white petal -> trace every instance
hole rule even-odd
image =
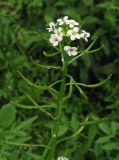
[[[68,158],[61,156],[56,159],[58,160],[70,160]]]
[[[77,51],[77,48],[76,47],[72,47],[73,50]]]
[[[85,30],[81,30],[81,33],[82,31],[85,35],[86,31]]]
[[[88,31],[86,34],[87,37],[90,37],[90,33]]]
[[[71,53],[72,57],[73,56],[77,55],[77,51],[73,50]]]
[[[64,29],[61,27],[59,27],[58,30],[60,32]]]
[[[57,22],[62,22],[62,19],[57,19]]]
[[[68,19],[64,21],[66,22],[64,23],[69,24],[69,20]]]
[[[51,38],[55,38],[55,34],[51,34]]]
[[[49,31],[47,32],[51,32],[51,28],[45,28]]]
[[[50,43],[53,43],[55,41],[51,38],[49,39]]]
[[[67,51],[70,49],[70,46],[64,46],[64,50]]]
[[[72,28],[75,26],[73,24],[69,24],[69,27]]]
[[[55,32],[58,36],[63,37],[64,33],[62,31],[58,30],[55,31]]]
[[[71,35],[70,38],[73,42],[76,38],[76,36],[75,35]]]
[[[53,46],[57,46],[58,45],[58,41],[54,41]]]
[[[59,23],[60,26],[64,24],[63,20],[62,22]]]
[[[68,23],[66,24],[70,24],[70,20],[65,21]]]
[[[58,36],[58,41],[62,41],[62,37],[60,36]]]
[[[87,37],[86,36],[85,38],[84,38],[87,43],[88,41]]]
[[[70,23],[74,24],[75,21],[71,19],[70,22]]]
[[[78,34],[76,35],[77,39],[80,39],[81,38],[80,34]]]
[[[77,25],[75,26],[79,25],[79,23],[75,21],[74,25]]]
[[[84,38],[84,33],[81,33],[80,36],[82,38]]]
[[[68,34],[69,36],[74,32],[72,30],[68,30],[67,32],[67,36]]]
[[[58,29],[55,29],[54,32],[56,34],[58,34]]]
[[[79,28],[78,27],[74,27],[73,30],[74,32],[78,32],[79,30]]]
[[[49,25],[50,26],[55,26],[55,23],[54,22],[50,22]]]
[[[70,56],[71,56],[71,52],[69,51],[66,53]]]
[[[68,16],[66,16],[62,19],[67,20],[68,20]]]

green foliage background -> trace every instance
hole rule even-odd
[[[0,103],[1,107],[0,114],[0,160],[38,160],[44,146],[33,146],[33,144],[37,144],[46,145],[50,136],[50,130],[53,124],[52,120],[45,114],[36,109],[34,110],[21,109],[25,107],[18,106],[11,102],[23,104],[31,106],[34,102],[41,105],[47,102],[51,105],[55,107],[56,103],[47,92],[40,91],[30,86],[19,76],[17,71],[21,72],[30,80],[36,84],[43,85],[49,84],[55,81],[61,75],[55,71],[47,70],[39,68],[32,63],[31,58],[45,64],[60,64],[59,57],[49,59],[43,56],[43,51],[50,53],[54,51],[49,47],[42,35],[48,37],[46,29],[47,24],[61,16],[68,15],[69,17],[78,21],[82,24],[85,29],[91,33],[90,41],[84,47],[81,43],[79,47],[86,48],[97,36],[97,40],[94,47],[95,48],[102,46],[104,47],[94,55],[85,56],[78,60],[70,66],[69,71],[75,78],[77,81],[89,84],[95,83],[100,81],[111,73],[113,75],[110,81],[105,85],[99,88],[93,89],[84,89],[89,98],[86,102],[75,89],[71,98],[63,108],[63,120],[67,122],[73,121],[78,123],[66,124],[63,124],[59,134],[59,138],[63,138],[72,134],[77,131],[79,127],[79,123],[84,121],[85,117],[89,117],[89,121],[100,120],[100,118],[108,118],[103,123],[91,124],[85,126],[80,136],[70,139],[59,144],[57,150],[57,155],[66,155],[70,160],[119,160],[119,94],[118,90],[119,88],[118,78],[119,70],[119,46],[118,42],[119,38],[119,0],[35,0],[0,0]]]

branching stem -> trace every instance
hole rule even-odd
[[[59,123],[61,120],[62,113],[63,99],[66,87],[66,82],[65,84],[67,73],[67,68],[68,64],[66,59],[64,57],[64,53],[61,46],[60,45],[61,54],[62,64],[63,62],[62,71],[62,78],[60,87],[58,99],[57,104],[56,114],[53,130],[52,135],[53,139],[52,141],[50,153],[49,158],[50,160],[54,160],[54,158],[56,147],[58,135],[59,127],[60,127],[60,123]]]

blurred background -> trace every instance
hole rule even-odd
[[[98,120],[101,118],[107,118],[107,120],[102,123],[92,124],[85,126],[79,137],[62,142],[58,146],[56,155],[66,155],[71,160],[119,160],[119,91],[119,82],[118,84],[119,76],[119,15],[119,0],[31,0],[0,0],[0,103],[1,107],[0,114],[0,160],[39,160],[39,155],[43,152],[43,147],[22,145],[23,144],[47,144],[50,137],[50,130],[53,124],[51,119],[48,116],[41,112],[36,110],[26,109],[25,106],[13,105],[11,101],[22,104],[31,106],[35,103],[41,105],[47,102],[50,105],[56,106],[56,102],[54,101],[49,93],[41,91],[35,88],[30,86],[18,75],[17,71],[22,72],[24,76],[36,84],[47,85],[55,81],[60,77],[60,73],[53,70],[46,70],[38,67],[31,62],[31,57],[35,60],[37,60],[43,64],[56,65],[60,63],[59,57],[47,58],[43,55],[43,51],[50,53],[54,51],[43,38],[43,36],[47,38],[49,37],[46,28],[50,21],[54,21],[58,18],[66,15],[82,24],[85,30],[91,33],[91,37],[88,43],[78,45],[82,48],[86,48],[97,37],[95,44],[92,49],[95,49],[103,46],[103,48],[94,54],[85,56],[70,65],[69,71],[74,77],[76,81],[88,84],[93,84],[99,82],[104,79],[110,74],[112,74],[112,78],[105,85],[98,88],[90,89],[83,88],[89,98],[86,101],[74,88],[74,93],[65,106],[63,106],[63,120],[67,122],[73,121],[78,123],[83,121],[88,116],[91,121]],[[60,138],[71,135],[78,130],[79,126],[78,124],[65,124],[61,126],[59,137]]]

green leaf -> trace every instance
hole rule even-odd
[[[111,131],[109,125],[105,122],[99,124],[99,128],[105,133],[109,135],[111,134]]]
[[[111,142],[107,143],[103,146],[102,147],[103,149],[108,151],[115,150],[119,150],[119,143],[117,142]]]
[[[95,142],[99,144],[103,143],[107,143],[111,138],[111,136],[105,136],[100,138]]]
[[[32,123],[36,120],[38,116],[35,116],[31,118],[22,122],[16,127],[14,131],[18,131],[19,130],[28,128],[31,124],[32,126]]]
[[[0,111],[0,126],[4,128],[6,128],[10,126],[14,121],[16,117],[16,110],[14,106],[10,104],[8,104],[4,106],[3,107]]]
[[[117,123],[113,121],[111,123],[111,128],[113,136],[115,135],[117,131],[118,123]]]
[[[107,64],[100,67],[100,69],[104,72],[102,73],[108,74],[113,73],[114,74],[118,74],[119,71],[117,65],[118,67],[118,63],[114,62],[110,63],[107,63]]]
[[[61,124],[59,128],[58,137],[64,136],[67,131],[68,131],[68,127],[70,126],[62,124]],[[65,121],[67,121],[67,117],[63,114],[62,116],[62,120]]]
[[[58,143],[62,143],[60,142],[65,141],[71,138],[73,138],[78,137],[83,130],[84,130],[85,126],[85,125],[81,126],[80,126],[78,130],[73,134],[71,136],[65,137],[59,140]],[[88,122],[89,118],[90,117],[86,117],[83,123],[84,123],[84,124]]]
[[[78,120],[78,115],[76,113],[72,113],[71,122],[77,122],[75,123],[71,123],[71,127],[73,132],[76,132],[78,129],[78,124],[77,126]]]
[[[83,143],[82,145],[81,154],[85,155],[87,153],[91,146],[93,142],[97,132],[97,128],[96,125],[91,125],[88,130],[88,140]]]

